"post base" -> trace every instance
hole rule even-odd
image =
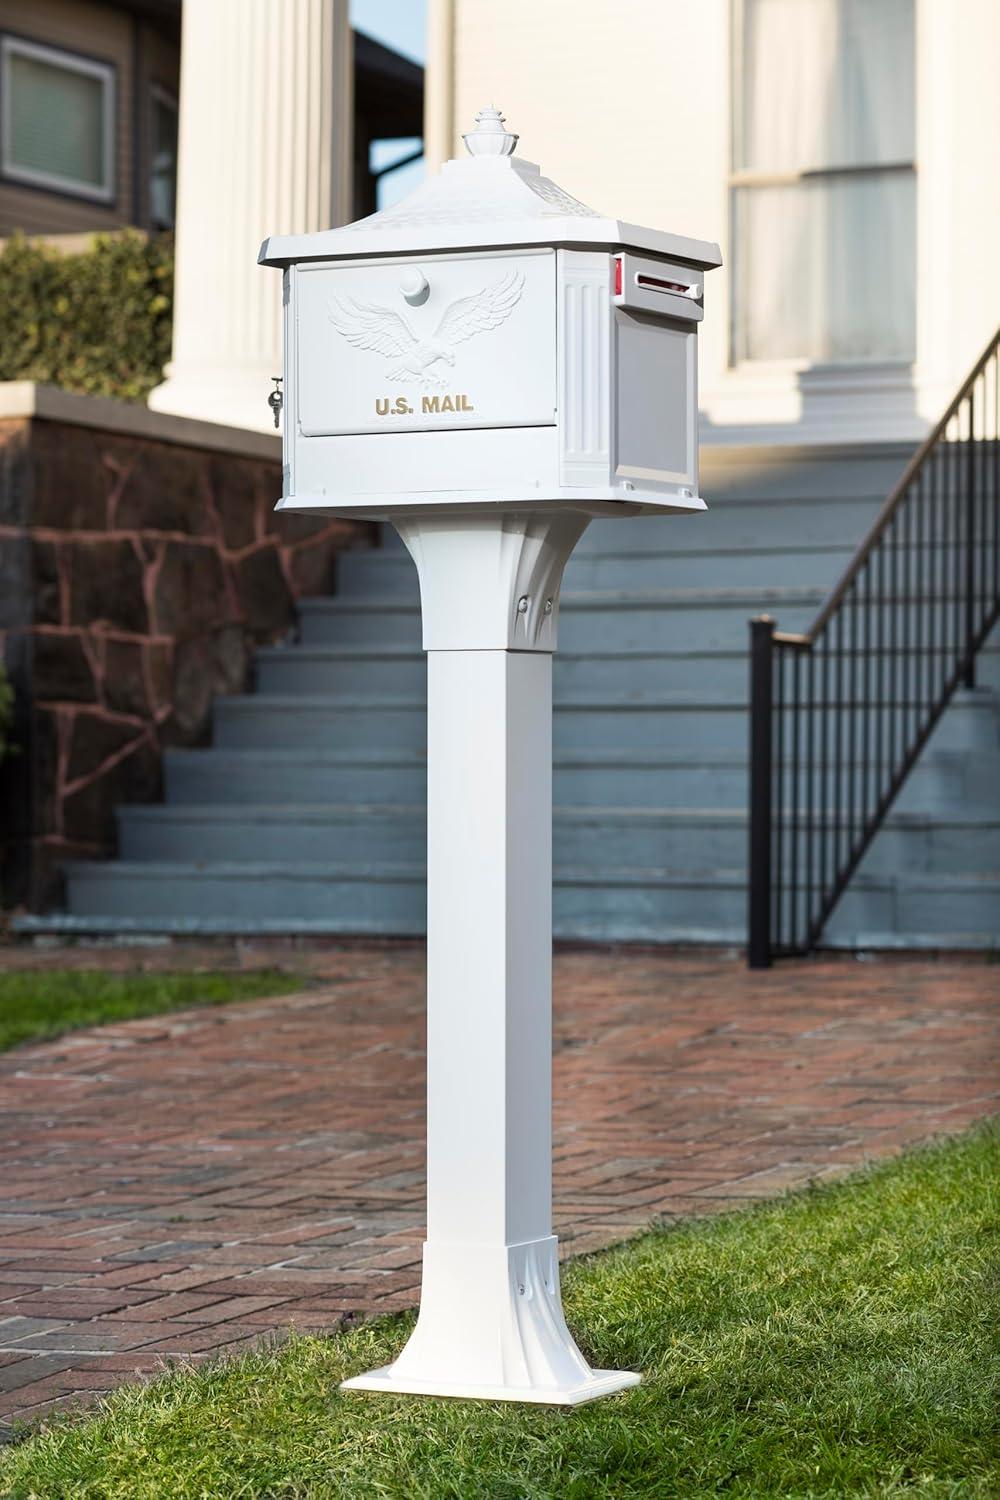
[[[507,1247],[431,1242],[425,1244],[422,1297],[418,1324],[395,1363],[343,1382],[343,1389],[352,1389],[576,1406],[639,1383],[641,1377],[634,1373],[590,1369],[567,1329],[561,1305],[556,1237],[550,1236]]]
[[[493,1386],[444,1381],[424,1383],[396,1376],[395,1366],[389,1365],[343,1382],[340,1389],[349,1390],[378,1391],[390,1394],[406,1394],[567,1406],[576,1406],[639,1384],[642,1378],[638,1373],[598,1370],[591,1370],[590,1379],[573,1388],[559,1389],[525,1386],[501,1385]]]

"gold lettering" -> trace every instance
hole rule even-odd
[[[421,409],[424,414],[435,413],[439,413],[442,409],[441,402],[441,398],[437,396],[430,397],[426,395],[422,397],[422,405]]]
[[[455,405],[452,397],[446,395],[441,402],[441,412],[455,412]]]
[[[382,416],[388,415],[390,407],[389,399],[385,398],[376,398],[375,404],[375,408],[377,415]]]
[[[471,412],[475,410],[474,406],[469,401],[467,395],[464,394],[459,397],[460,405],[460,410]]]

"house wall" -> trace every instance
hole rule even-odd
[[[0,179],[0,238],[19,230],[32,236],[113,230],[131,224],[148,224],[148,175],[149,153],[148,88],[154,82],[177,96],[180,46],[148,23],[112,5],[93,0],[5,0],[0,15],[0,30],[33,41],[61,48],[113,64],[116,71],[115,201],[108,205]],[[137,77],[139,81],[139,111],[135,107]]]
[[[994,269],[1000,234],[1000,187],[995,166],[995,143],[1000,137],[1000,94],[993,75],[1000,44],[1000,9],[993,0],[916,0],[918,271],[915,369],[838,371],[831,375],[771,366],[733,368],[730,357],[732,239],[729,218],[730,129],[730,0],[632,0],[615,6],[602,0],[510,0],[501,7],[486,0],[431,0],[426,126],[429,169],[464,150],[460,138],[484,104],[496,101],[521,139],[518,153],[541,164],[542,171],[601,213],[720,242],[727,265],[707,279],[706,318],[700,332],[700,381],[707,440],[822,441],[860,438],[912,441],[936,417],[1000,322],[1000,281]]]
[[[181,422],[115,403],[51,392],[47,401],[2,399],[47,388],[0,385],[0,654],[15,690],[15,754],[0,765],[0,875],[5,905],[44,909],[59,897],[59,861],[114,852],[114,805],[158,798],[163,748],[204,743],[214,694],[244,690],[254,644],[278,641],[294,629],[297,598],[330,590],[337,550],[369,541],[366,523],[274,515],[281,483],[276,441],[195,422]]]

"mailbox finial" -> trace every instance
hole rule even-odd
[[[477,113],[475,130],[463,134],[463,141],[472,156],[501,157],[512,155],[520,137],[504,130],[505,118],[494,105]]]

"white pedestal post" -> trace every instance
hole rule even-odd
[[[397,517],[395,523],[419,568],[428,669],[428,1236],[424,1252],[422,1299],[417,1327],[395,1364],[344,1382],[347,1388],[574,1405],[640,1382],[638,1374],[590,1369],[566,1328],[561,1305],[556,1237],[551,1232],[551,666],[563,566],[590,516],[564,504],[559,509]]]

